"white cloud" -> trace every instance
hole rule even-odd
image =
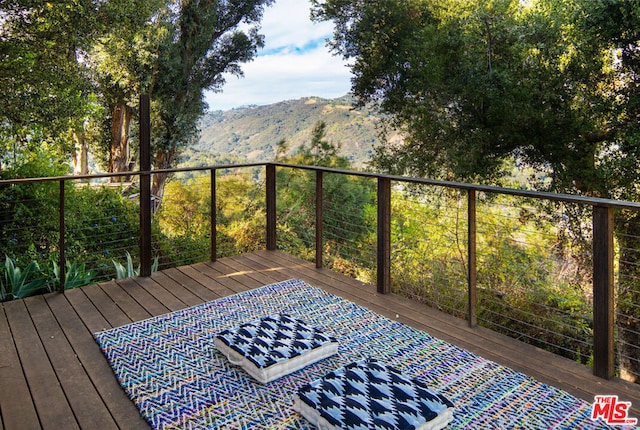
[[[293,0],[277,0],[273,6],[266,10],[262,24],[262,32],[265,36],[265,47],[255,60],[242,66],[245,76],[239,79],[233,76],[228,77],[222,93],[207,93],[206,98],[211,110],[225,109],[250,104],[266,104],[308,96],[316,96],[330,98],[345,95],[350,89],[350,72],[341,57],[332,56],[324,41],[332,36],[332,23],[311,23],[310,18],[310,5],[309,1]]]
[[[277,0],[274,5],[266,10],[262,23],[262,29],[264,33],[268,35],[266,42],[267,49],[274,46],[295,45],[300,46],[307,40],[330,37],[332,30],[332,24],[328,22],[312,23],[310,19],[310,2],[306,0]]]

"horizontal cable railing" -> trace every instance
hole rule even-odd
[[[478,222],[478,322],[482,325],[585,364],[591,361],[592,327],[592,297],[582,289],[585,283],[591,284],[591,259],[583,250],[563,237],[566,231],[561,225],[564,211],[562,202],[548,202],[544,208],[531,199],[513,196],[491,195],[479,194],[477,212]]]
[[[176,266],[186,265],[261,249],[280,249],[325,267],[378,286],[378,292],[402,294],[453,315],[551,351],[593,367],[595,374],[608,378],[615,374],[637,380],[640,366],[640,229],[636,220],[640,207],[638,203],[493,187],[316,167],[270,163],[173,169],[73,177],[37,178],[0,181],[0,232],[5,273],[30,267],[30,279],[3,281],[3,300],[25,296],[28,292],[58,290]],[[169,175],[162,196],[152,196],[147,189],[155,175]],[[151,255],[142,255],[146,243]]]
[[[211,224],[211,180],[209,171],[196,171],[194,172],[181,172],[176,174],[166,183],[162,198],[162,204],[154,209],[152,235],[152,259],[158,262],[158,269],[187,265],[208,260],[210,256]]]
[[[361,178],[329,173],[324,175],[323,184],[323,246],[322,253],[325,266],[330,269],[372,284],[376,283],[376,232],[377,224],[376,217],[375,182],[368,178]]]
[[[637,213],[621,210],[616,213],[616,218],[621,219],[619,231],[617,235],[616,260],[618,264],[616,281],[617,303],[616,309],[617,349],[617,365],[623,378],[631,380],[640,381],[640,370],[637,364],[640,356],[640,220]]]
[[[467,211],[465,194],[458,191],[417,184],[409,187],[399,187],[393,192],[391,206],[392,290],[433,307],[461,318],[465,318],[467,306],[467,257],[468,253],[467,234]]]
[[[133,276],[133,270],[127,270],[129,259],[132,263],[138,261],[139,221],[139,197],[131,187],[131,183],[116,184],[73,181],[66,184],[69,189],[65,191],[64,208],[64,241],[59,245],[64,252],[65,264],[69,264],[65,273],[68,279],[64,281],[67,288],[78,285],[67,285],[72,278],[82,278],[84,264],[85,276],[93,275],[93,282],[109,281],[121,268],[120,276]]]

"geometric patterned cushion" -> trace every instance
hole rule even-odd
[[[297,411],[318,428],[363,429],[442,429],[453,419],[453,404],[445,397],[432,391],[419,380],[409,378],[394,368],[384,365],[373,359],[367,359],[328,373],[322,378],[300,388],[294,401],[294,407]]]
[[[219,332],[216,336],[215,345],[233,364],[240,365],[252,376],[261,383],[265,383],[292,372],[321,359],[337,353],[338,344],[336,339],[326,335],[318,328],[309,326],[302,321],[285,314],[274,314],[244,323],[236,327]]]

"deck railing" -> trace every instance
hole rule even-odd
[[[315,208],[310,211],[315,226],[314,259],[317,268],[325,265],[325,221],[327,196],[322,185],[328,175],[353,177],[375,182],[375,262],[371,263],[375,270],[375,282],[379,293],[386,294],[394,290],[393,252],[399,244],[391,240],[399,215],[391,210],[398,195],[406,197],[406,193],[398,192],[411,187],[427,187],[438,190],[448,190],[456,192],[461,203],[458,212],[463,211],[464,243],[457,245],[463,256],[461,260],[465,273],[465,317],[471,326],[478,324],[481,298],[485,293],[482,286],[478,284],[478,272],[482,267],[478,252],[478,229],[483,228],[478,209],[479,202],[484,203],[487,199],[479,199],[479,195],[507,197],[529,201],[574,205],[589,209],[592,214],[591,232],[592,236],[592,314],[587,318],[592,321],[593,337],[591,348],[593,373],[604,378],[610,378],[616,374],[615,340],[615,313],[614,214],[616,210],[640,212],[639,203],[477,185],[388,175],[357,171],[348,171],[312,166],[301,166],[278,163],[248,164],[160,170],[148,170],[119,174],[21,179],[0,181],[0,188],[50,183],[58,183],[58,205],[52,212],[58,213],[58,231],[50,233],[58,235],[57,258],[61,272],[60,292],[65,290],[64,274],[69,236],[68,226],[70,218],[76,216],[67,212],[65,194],[67,181],[77,184],[127,176],[136,178],[139,185],[139,231],[127,234],[131,242],[127,246],[137,246],[141,276],[151,275],[154,256],[153,211],[150,183],[152,176],[159,173],[176,175],[197,173],[207,176],[210,188],[209,203],[209,259],[213,261],[218,258],[218,179],[222,172],[235,171],[243,169],[259,169],[265,184],[264,204],[266,212],[265,227],[265,243],[268,250],[279,249],[278,218],[279,214],[278,171],[305,171],[315,180]],[[431,221],[416,219],[417,223]]]

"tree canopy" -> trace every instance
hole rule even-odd
[[[392,118],[391,123],[405,132],[408,138],[403,145],[382,148],[375,158],[379,166],[395,172],[469,180],[495,180],[501,176],[506,161],[516,159],[536,168],[554,180],[545,184],[556,190],[569,191],[605,197],[629,196],[627,187],[637,180],[635,125],[638,119],[632,112],[636,103],[638,1],[495,0],[491,1],[467,0],[444,1],[436,0],[378,0],[367,2],[352,0],[330,0],[325,2],[314,1],[314,18],[336,22],[332,49],[353,62],[353,91],[361,104],[374,103]]]
[[[150,93],[153,103],[153,137],[154,168],[173,167],[182,148],[193,141],[197,135],[196,123],[206,107],[203,98],[203,90],[221,91],[226,73],[242,75],[241,64],[252,59],[263,42],[258,29],[263,11],[274,0],[229,0],[208,2],[193,0],[75,0],[68,2],[36,2],[24,0],[11,0],[0,3],[0,82],[5,90],[0,96],[0,134],[5,144],[1,155],[3,167],[18,161],[17,157],[32,151],[41,151],[43,142],[51,141],[51,150],[67,160],[74,151],[73,142],[86,148],[89,135],[93,137],[94,157],[109,171],[128,171],[135,165],[135,156],[129,148],[129,137],[136,133],[133,122],[139,94]],[[162,177],[158,176],[156,189],[162,189]]]
[[[90,1],[58,2],[37,2],[22,0],[10,0],[0,3],[0,86],[4,89],[0,94],[0,136],[3,141],[0,154],[2,164],[6,164],[23,156],[24,151],[37,149],[40,145],[67,132],[77,118],[82,116],[85,104],[84,99],[91,87],[79,58],[100,27],[101,11],[99,5]],[[54,152],[61,157],[69,155],[70,146],[58,144]]]
[[[263,44],[263,39],[256,26],[260,22],[264,8],[274,0],[233,0],[210,2],[190,1],[182,0],[177,8],[170,4],[160,11],[154,24],[153,48],[148,54],[157,53],[145,70],[144,92],[148,92],[154,101],[155,118],[152,137],[152,150],[155,155],[154,167],[160,169],[173,167],[181,149],[197,137],[197,121],[205,110],[203,95],[204,89],[220,91],[225,81],[224,73],[242,75],[240,64],[251,60]],[[154,190],[161,195],[161,175],[154,175]]]

